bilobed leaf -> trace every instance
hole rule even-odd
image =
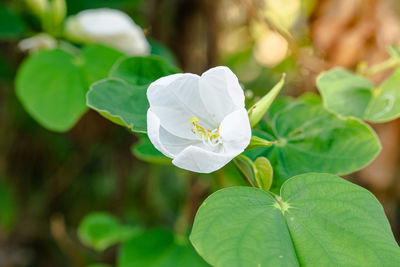
[[[18,72],[16,80],[16,94],[26,110],[34,119],[47,129],[61,132],[69,130],[78,121],[81,116],[87,109],[85,102],[85,94],[86,90],[80,74],[79,68],[75,65],[75,58],[67,52],[57,49],[48,51],[39,52],[32,55],[23,63]]]
[[[22,19],[15,13],[11,10],[6,7],[2,4],[0,4],[0,40],[6,40],[19,38],[24,32],[25,30],[25,25]]]
[[[91,213],[84,218],[81,223],[78,229],[78,235],[82,242],[86,245],[100,251],[105,249],[112,245],[126,241],[130,239],[135,235],[139,234],[140,230],[136,228],[129,226],[121,225],[118,220],[114,217],[106,213]]]
[[[164,76],[175,73],[178,70],[170,66],[160,58],[152,56],[150,57],[132,57],[119,60],[112,69],[110,73],[110,78],[94,83],[89,91],[87,95],[87,105],[115,123],[130,128],[132,131],[145,133],[147,129],[147,110],[149,106],[146,94],[148,86],[154,81]]]
[[[271,141],[277,141],[272,147],[254,149],[243,153],[254,160],[259,156],[263,156],[269,159],[274,170],[274,190],[278,189],[285,180],[293,176],[309,172],[323,172],[335,174],[348,174],[363,168],[375,158],[381,149],[379,141],[373,130],[366,124],[357,119],[340,117],[325,110],[321,104],[320,99],[315,96],[294,101],[283,109],[273,114],[269,114],[270,116],[261,130],[254,130],[253,134]]]
[[[125,55],[124,54],[112,48],[106,46],[95,44],[97,45],[91,45],[85,46],[82,50],[80,57],[82,61],[82,68],[83,74],[88,85],[88,87],[93,83],[97,81],[108,77],[109,73],[111,69],[118,59]]]
[[[132,145],[131,150],[132,152],[137,158],[150,163],[161,164],[170,164],[172,160],[169,158],[165,156],[159,151],[156,149],[147,136],[148,135],[143,135],[142,137],[141,135],[139,142]]]
[[[215,267],[258,266],[395,266],[400,262],[400,249],[395,240],[382,207],[373,195],[366,190],[334,175],[311,173],[297,176],[290,179],[282,186],[280,197],[275,198],[269,193],[255,188],[245,187],[231,187],[218,191],[206,199],[200,208],[196,216],[190,239],[198,252],[208,262]]]
[[[166,230],[160,229],[155,229],[138,236],[122,245],[118,259],[118,267],[130,267],[143,266],[162,267],[179,266],[202,267],[209,266],[195,251],[189,243],[185,244],[179,244],[175,241],[172,233]]]
[[[317,80],[317,86],[323,98],[324,104],[327,109],[340,115],[347,116],[351,116],[374,122],[383,122],[392,120],[400,116],[400,92],[398,89],[400,86],[400,69],[396,70],[390,77],[377,88],[367,79],[363,77],[341,68],[334,68],[332,70],[322,73]]]

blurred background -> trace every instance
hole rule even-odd
[[[84,266],[93,262],[114,263],[116,255],[115,245],[100,254],[84,246],[77,236],[76,230],[83,217],[92,211],[105,211],[115,215],[123,222],[147,227],[160,226],[185,232],[190,226],[197,209],[206,196],[218,188],[243,183],[234,166],[229,165],[223,170],[210,175],[193,174],[167,165],[150,164],[135,158],[130,147],[139,140],[124,128],[117,126],[92,111],[87,112],[72,130],[61,134],[48,131],[36,123],[25,111],[15,96],[14,86],[15,74],[21,62],[27,55],[18,49],[18,42],[41,29],[22,1],[2,1],[0,3],[0,266]],[[67,0],[68,14],[74,14],[85,9],[106,7],[124,10],[143,28],[147,37],[157,41],[169,48],[183,71],[201,74],[204,70],[217,65],[227,65],[236,73],[249,99],[254,99],[265,94],[279,79],[283,72],[287,72],[288,80],[283,91],[285,95],[298,96],[305,92],[316,92],[315,79],[320,72],[335,66],[343,66],[354,71],[360,63],[370,66],[383,62],[389,57],[387,50],[391,45],[400,45],[400,1],[390,0],[154,0]],[[372,191],[383,205],[398,242],[400,234],[400,119],[373,126],[380,137],[383,149],[378,158],[365,169],[346,178]],[[18,20],[12,22],[14,30],[10,33],[9,24],[1,14],[10,11],[18,13]],[[390,74],[389,70],[370,77],[376,85]]]

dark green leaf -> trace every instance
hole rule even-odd
[[[16,39],[18,38],[24,33],[25,29],[25,25],[22,19],[15,13],[11,10],[6,7],[2,4],[0,4],[0,40]]]
[[[156,149],[147,136],[148,135],[143,135],[142,137],[141,135],[139,142],[133,145],[131,149],[132,152],[137,158],[150,163],[161,164],[170,164],[172,160],[169,158],[165,156],[159,151]]]
[[[142,266],[161,267],[180,266],[201,267],[210,266],[204,262],[189,243],[185,244],[179,244],[175,241],[172,233],[166,230],[158,229],[157,230],[153,230],[143,234],[129,241],[122,246],[118,260],[118,267],[131,267]]]

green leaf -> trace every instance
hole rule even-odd
[[[130,85],[122,80],[114,78],[109,78],[93,84],[87,94],[87,105],[115,123],[119,125],[127,127],[133,131],[145,133],[147,130],[146,116],[149,105],[146,94],[147,86]]]
[[[269,190],[272,184],[273,174],[273,170],[271,165],[268,159],[264,157],[258,157],[254,162],[245,155],[239,155],[233,161],[238,168],[244,176],[251,186],[267,191]]]
[[[400,251],[382,207],[373,195],[366,190],[334,175],[312,173],[292,177],[281,187],[281,196],[275,198],[269,193],[255,188],[245,187],[232,187],[220,190],[208,197],[201,206],[196,216],[190,239],[198,252],[210,264],[218,267],[255,266],[396,266],[400,261]]]
[[[309,96],[305,99],[301,99],[285,106],[282,110],[275,109],[275,114],[269,113],[269,119],[261,129],[253,131],[255,135],[277,143],[268,148],[260,148],[243,152],[253,160],[262,155],[269,159],[274,169],[274,187],[275,191],[287,179],[296,175],[309,172],[323,172],[335,174],[348,174],[363,168],[375,158],[381,149],[379,141],[374,131],[366,124],[354,118],[346,118],[340,117],[325,110],[316,96],[312,97]]]
[[[16,220],[17,212],[17,208],[16,197],[14,192],[11,187],[0,179],[0,229],[5,230],[9,230],[13,227]]]
[[[134,156],[141,160],[151,163],[158,164],[171,164],[171,159],[165,156],[159,151],[156,149],[147,136],[148,135],[143,135],[142,137],[141,135],[139,142],[132,145],[131,150]]]
[[[170,66],[160,58],[151,56],[152,57],[131,57],[118,61],[111,71],[110,78],[93,84],[87,95],[87,105],[115,123],[127,127],[133,131],[145,133],[147,129],[147,110],[149,106],[146,94],[148,85],[154,81],[164,76],[176,73],[177,69]]]
[[[398,88],[400,85],[400,69],[396,70],[390,77],[377,88],[368,80],[349,71],[339,68],[335,68],[331,70],[323,73],[317,78],[317,86],[323,98],[324,104],[327,109],[338,114],[345,116],[351,116],[364,119],[373,122],[383,122],[392,120],[400,116],[400,92]]]
[[[129,267],[144,266],[161,267],[180,266],[201,267],[210,266],[203,261],[190,244],[179,244],[175,241],[172,233],[166,230],[159,229],[155,229],[138,236],[124,244],[121,249],[118,260],[118,267]]]
[[[258,157],[254,162],[254,163],[256,170],[256,175],[255,175],[257,182],[259,188],[264,190],[267,191],[269,190],[272,184],[273,178],[273,169],[268,159],[264,157]]]
[[[108,77],[110,71],[113,66],[119,58],[124,55],[120,52],[107,46],[99,45],[90,45],[84,47],[81,52],[82,68],[83,73],[87,82],[88,86],[97,81]]]
[[[175,57],[170,50],[161,43],[153,39],[150,39],[148,40],[151,47],[151,54],[154,55],[159,56],[166,60],[171,66],[176,66],[178,65]]]
[[[121,225],[116,218],[106,213],[91,213],[84,218],[79,226],[78,231],[78,235],[80,239],[84,244],[97,250],[101,251],[113,245],[118,243],[127,241],[140,232],[137,228]]]
[[[75,65],[73,56],[62,50],[57,49],[55,50],[39,52],[32,55],[24,62],[18,71],[16,82],[16,94],[26,110],[34,119],[47,129],[60,132],[66,131],[73,127],[82,115],[87,109],[85,102],[85,88],[81,78],[79,68]]]
[[[116,64],[111,71],[110,77],[122,79],[126,82],[131,85],[145,85],[147,86],[154,81],[162,77],[179,72],[179,69],[170,65],[164,60],[157,56],[150,56],[148,57],[130,57],[120,61],[116,63]]]
[[[5,40],[16,39],[18,38],[24,33],[25,29],[25,25],[22,19],[15,13],[6,7],[2,4],[0,4],[0,40]]]

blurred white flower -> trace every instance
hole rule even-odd
[[[148,136],[155,147],[165,155],[173,159],[172,163],[180,168],[201,173],[208,173],[218,170],[242,152],[249,144],[251,137],[251,130],[247,113],[244,103],[245,97],[242,89],[235,74],[227,67],[217,67],[209,70],[200,76],[192,74],[176,74],[164,77],[152,83],[148,88],[147,95],[150,105],[147,114],[147,124]]]
[[[30,53],[42,50],[48,50],[53,49],[57,47],[57,41],[49,35],[45,33],[41,33],[26,39],[24,39],[18,43],[18,46],[21,51]]]
[[[83,11],[68,19],[66,25],[66,33],[67,37],[75,41],[87,43],[98,43],[110,46],[121,51],[129,55],[148,55],[150,51],[150,47],[142,29],[125,13],[119,10],[104,8],[100,9],[91,9]]]

